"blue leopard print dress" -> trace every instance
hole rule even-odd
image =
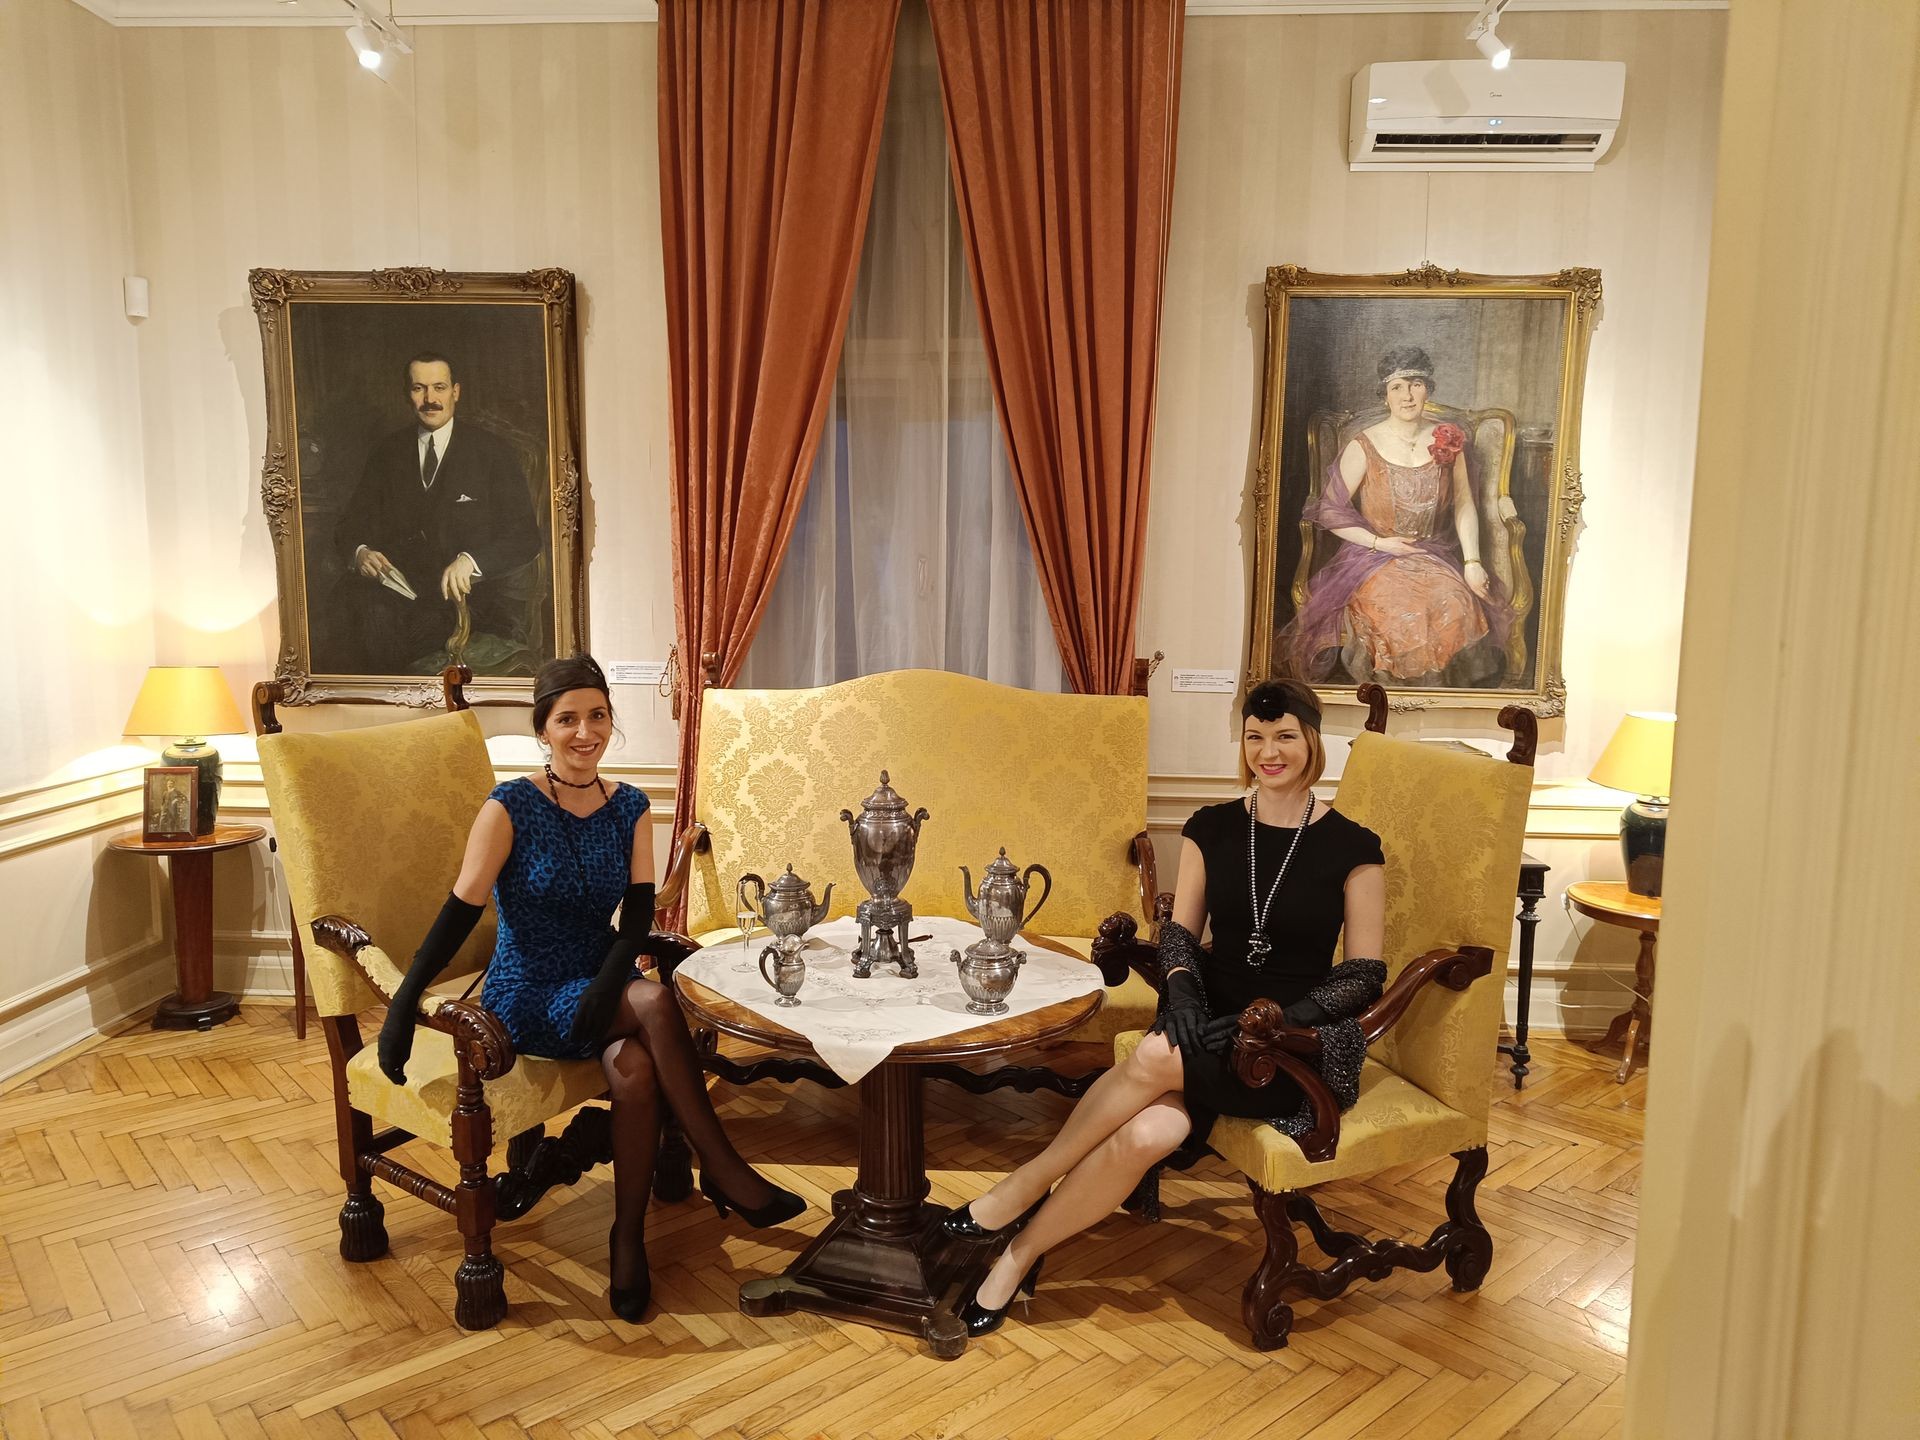
[[[483,1003],[503,1020],[517,1052],[553,1058],[591,1058],[600,1052],[598,1041],[577,1047],[566,1038],[581,996],[596,973],[615,934],[609,922],[629,883],[634,827],[650,803],[642,792],[626,783],[613,786],[607,803],[587,817],[574,816],[552,801],[527,777],[496,786],[489,795],[506,809],[514,828],[513,846],[493,890],[499,934],[483,990]]]

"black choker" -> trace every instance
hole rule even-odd
[[[552,785],[584,790],[599,788],[604,795],[605,788],[603,783],[597,775],[590,781],[577,783],[564,780],[556,774],[549,762],[544,768],[546,776]]]

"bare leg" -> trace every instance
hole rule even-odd
[[[976,1292],[976,1303],[991,1310],[1006,1306],[1020,1280],[1041,1256],[1058,1244],[1112,1214],[1151,1166],[1180,1146],[1192,1124],[1179,1093],[1164,1093],[1113,1132],[1070,1170],[1035,1217],[1004,1250]]]
[[[678,1120],[701,1161],[702,1168],[729,1197],[748,1207],[767,1204],[776,1196],[775,1188],[755,1171],[734,1148],[712,1106],[706,1087],[704,1069],[676,999],[669,989],[650,979],[636,979],[626,987],[609,1036],[630,1036],[647,1051],[660,1092]]]
[[[1178,1053],[1162,1035],[1148,1035],[1125,1061],[1113,1067],[1088,1090],[1053,1141],[1036,1157],[1004,1177],[970,1205],[971,1217],[982,1227],[995,1230],[1011,1222],[1092,1151],[1165,1094],[1181,1090],[1184,1077]]]
[[[602,1065],[608,1079],[611,1103],[615,1212],[609,1259],[609,1281],[613,1288],[631,1291],[647,1280],[644,1226],[661,1126],[662,1113],[654,1066],[644,1046],[632,1038],[623,1038],[610,1043],[602,1052]]]

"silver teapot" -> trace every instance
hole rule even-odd
[[[1024,952],[989,938],[972,944],[965,951],[953,950],[950,958],[957,968],[960,984],[968,999],[967,1012],[981,1016],[996,1016],[1008,1013],[1009,1007],[1006,1002],[1026,957]]]
[[[784,936],[765,947],[760,957],[759,967],[762,977],[776,992],[775,1006],[793,1007],[801,1004],[798,995],[806,977],[806,963],[802,940],[796,936]]]
[[[834,886],[830,882],[817,905],[807,883],[796,875],[790,863],[770,888],[757,873],[742,874],[737,887],[741,911],[753,913],[776,938],[801,937],[809,928],[825,919],[830,907],[830,898]],[[747,894],[749,883],[754,887],[757,896],[750,900]]]
[[[963,895],[968,912],[982,928],[988,939],[1002,946],[1009,944],[1043,906],[1051,891],[1051,875],[1042,865],[1034,864],[1021,873],[1001,846],[998,856],[984,872],[977,896],[968,866],[960,866],[964,884]],[[1030,909],[1025,908],[1032,878],[1036,873],[1045,885],[1041,895]]]

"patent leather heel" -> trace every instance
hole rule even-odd
[[[969,1336],[975,1338],[992,1332],[1000,1327],[1015,1298],[1023,1295],[1030,1298],[1035,1294],[1044,1259],[1042,1255],[1028,1270],[1005,1305],[990,1309],[979,1304],[977,1294],[962,1305],[957,1313]]]
[[[643,1251],[643,1266],[640,1283],[631,1287],[619,1287],[612,1285],[613,1251],[616,1230],[610,1229],[608,1240],[609,1250],[609,1283],[608,1296],[611,1310],[619,1318],[629,1323],[637,1324],[643,1321],[651,1302],[651,1272],[644,1265],[644,1246]]]
[[[971,1215],[971,1202],[948,1212],[940,1222],[941,1227],[948,1235],[971,1241],[981,1241],[1010,1238],[1026,1226],[1046,1202],[1048,1195],[1044,1193],[1041,1198],[1007,1225],[997,1229],[989,1229],[978,1224]]]
[[[807,1203],[802,1196],[773,1185],[774,1197],[765,1205],[755,1208],[745,1207],[725,1194],[717,1185],[710,1186],[702,1174],[699,1183],[700,1190],[713,1204],[718,1215],[723,1218],[731,1211],[737,1213],[753,1228],[769,1228],[795,1218],[807,1209]]]

